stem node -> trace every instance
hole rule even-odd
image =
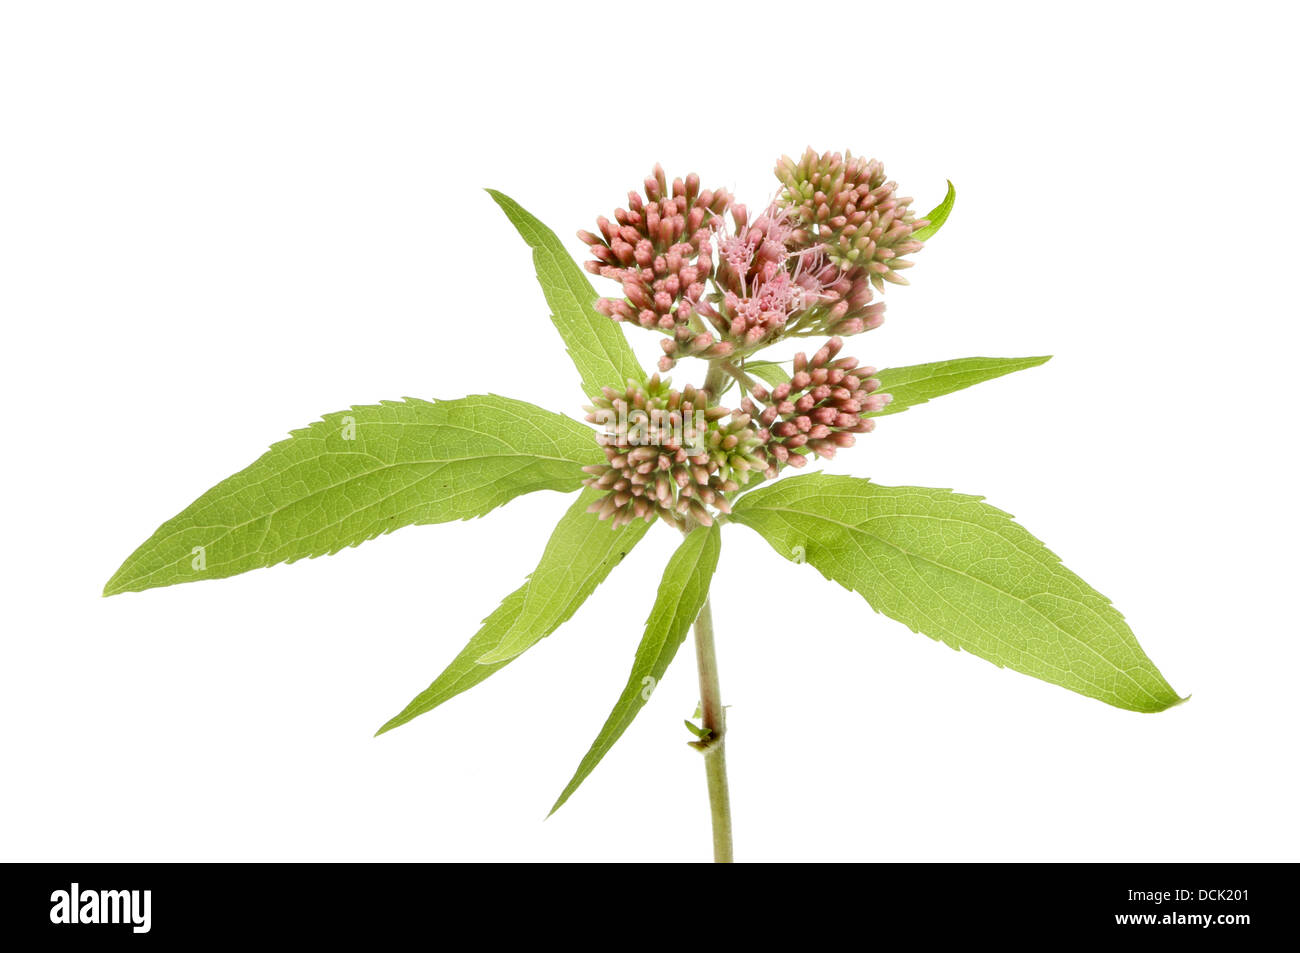
[[[707,597],[694,624],[694,630],[700,687],[700,706],[702,726],[710,732],[708,739],[690,743],[704,755],[706,775],[710,801],[715,862],[728,863],[733,862],[732,828],[725,758],[725,711],[721,699],[710,601]]]

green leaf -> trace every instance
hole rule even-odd
[[[610,532],[609,525],[592,515],[590,520],[578,520],[572,532],[553,535],[541,562],[530,578],[531,584],[518,618],[502,632],[496,643],[477,659],[479,664],[488,665],[506,661],[522,653],[546,636],[577,607],[571,600],[571,594],[580,590],[589,572],[587,547],[611,548],[603,534]],[[650,524],[637,519],[638,531],[630,538],[639,539]],[[589,505],[601,495],[593,490],[591,495],[584,493],[583,497]],[[587,588],[582,595],[584,599],[591,590]]]
[[[662,678],[708,596],[709,585],[719,559],[721,534],[718,526],[694,528],[672,556],[666,568],[625,688],[574,775],[551,809],[552,814],[562,806],[624,733]]]
[[[105,587],[104,595],[228,576],[258,568],[338,551],[407,525],[442,522],[479,516],[523,493],[546,489],[567,492],[578,489],[584,476],[580,468],[603,459],[590,430],[578,422],[525,402],[492,395],[434,402],[413,399],[356,407],[330,415],[276,444],[250,466],[213,487],[161,527],[127,559]]]
[[[746,360],[743,365],[743,370],[747,373],[758,378],[771,387],[777,386],[790,380],[791,375],[777,362],[766,360]]]
[[[911,238],[921,241],[927,240],[937,233],[947,220],[955,202],[955,188],[949,179],[947,192],[941,203],[928,213],[924,218],[929,221],[928,225],[921,228],[912,233]]]
[[[585,489],[555,527],[538,565],[523,586],[511,593],[483,622],[482,627],[435,681],[378,730],[379,735],[431,710],[489,677],[517,655],[492,664],[479,664],[479,658],[494,648],[507,634],[522,628],[536,634],[535,641],[552,633],[571,616],[647,531],[650,525],[640,520],[615,530],[585,510],[601,495],[600,491]],[[547,600],[530,598],[540,590],[547,590]]]
[[[620,327],[609,318],[595,310],[593,304],[599,296],[586,277],[551,230],[509,197],[495,190],[487,190],[532,249],[537,277],[552,312],[551,319],[562,336],[569,354],[580,374],[585,396],[597,395],[604,386],[622,387],[629,380],[644,381],[645,377]]]
[[[881,370],[876,376],[881,382],[881,391],[891,394],[894,400],[881,411],[867,416],[882,416],[901,412],[941,396],[1017,371],[1041,365],[1050,359],[1050,355],[1022,358],[994,358],[976,357],[943,361]]]
[[[1140,647],[1129,627],[1111,602],[1062,565],[1052,552],[1004,513],[977,498],[942,489],[879,486],[864,479],[816,474],[785,479],[740,498],[730,519],[751,526],[788,560],[798,546],[821,574],[861,594],[878,611],[952,647],[1121,708],[1157,713],[1181,701]]]
[[[706,741],[710,739],[712,733],[711,729],[698,726],[689,720],[684,719],[684,726],[698,739]]]

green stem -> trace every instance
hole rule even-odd
[[[708,392],[711,404],[716,404],[722,392],[725,388],[727,373],[720,360],[710,361],[709,368],[702,388]]]
[[[694,632],[700,684],[700,706],[703,726],[709,733],[707,740],[697,746],[704,756],[707,782],[711,811],[715,863],[729,863],[733,861],[732,828],[725,758],[725,713],[721,698],[710,602],[707,597],[694,624]]]
[[[721,363],[724,370],[747,389],[751,391],[754,390],[755,382],[743,369],[730,362],[723,361]]]

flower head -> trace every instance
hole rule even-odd
[[[926,222],[915,218],[908,198],[899,198],[879,162],[841,153],[818,154],[809,149],[798,162],[783,156],[775,169],[782,186],[775,199],[755,218],[725,190],[701,190],[699,177],[693,174],[670,184],[660,165],[644,181],[644,194],[629,192],[628,207],[616,210],[614,221],[598,218],[598,232],[578,232],[593,254],[586,269],[621,283],[623,298],[600,298],[595,306],[608,317],[662,332],[660,370],[669,371],[680,357],[739,358],[785,336],[852,335],[881,325],[885,305],[873,301],[873,289],[883,290],[884,282],[907,283],[900,273],[913,264],[903,257],[923,246],[911,235]]]
[[[923,226],[877,160],[809,149],[797,161],[783,155],[775,170],[782,188],[755,217],[725,190],[702,190],[697,174],[670,182],[659,165],[611,220],[598,218],[598,233],[578,232],[593,254],[586,269],[621,283],[623,298],[600,298],[596,308],[616,321],[631,322],[664,335],[659,370],[668,371],[685,355],[736,362],[783,337],[827,335],[832,339],[811,357],[796,355],[793,379],[771,390],[757,384],[736,412],[708,405],[707,395],[689,388],[678,394],[657,378],[619,393],[609,389],[591,405],[589,421],[607,413],[669,413],[668,427],[654,423],[638,443],[624,418],[601,437],[608,463],[589,468],[589,485],[610,491],[592,508],[619,523],[638,517],[707,520],[710,506],[725,512],[727,489],[757,467],[772,476],[783,465],[802,466],[810,453],[828,458],[874,426],[870,417],[890,401],[869,369],[850,357],[836,358],[845,336],[873,329],[883,323],[884,303],[872,300],[886,281],[906,284],[907,255],[923,247],[912,235]]]
[[[688,519],[711,526],[714,512],[731,512],[724,494],[736,491],[755,472],[775,472],[761,448],[768,435],[760,432],[746,413],[708,404],[707,393],[690,386],[679,392],[655,375],[644,386],[632,381],[623,392],[607,387],[587,408],[587,422],[602,424],[605,431],[597,437],[607,458],[605,463],[585,467],[587,486],[607,491],[589,510],[619,526],[641,517],[649,522],[660,516],[680,526]]]
[[[783,187],[776,204],[793,212],[798,242],[821,245],[829,259],[847,272],[858,272],[881,290],[885,281],[906,285],[907,281],[899,272],[913,265],[902,257],[920,249],[923,243],[911,237],[913,232],[929,223],[916,217],[910,206],[912,199],[896,196],[897,183],[887,180],[882,163],[845,153],[816,153],[810,147],[797,162],[786,155],[778,161],[775,172]]]
[[[795,230],[790,212],[773,203],[751,221],[744,206],[734,205],[731,210],[734,226],[734,233],[718,235],[719,263],[714,279],[720,291],[696,309],[728,341],[744,351],[775,339],[789,326],[799,323],[802,317],[815,314],[825,295],[825,289],[837,280],[839,269],[827,263],[820,246],[800,247],[794,242]]]
[[[871,432],[875,422],[865,415],[881,411],[892,399],[889,394],[879,393],[880,381],[873,377],[876,368],[859,366],[858,359],[851,357],[835,358],[844,343],[838,338],[833,338],[809,359],[803,352],[795,355],[791,380],[771,389],[757,385],[742,403],[742,410],[757,421],[767,439],[764,448],[771,459],[782,465],[803,466],[808,452],[830,459],[838,448],[851,447],[855,442],[855,434]]]
[[[616,209],[614,222],[602,217],[597,220],[599,234],[581,230],[578,234],[594,257],[585,264],[588,271],[621,283],[623,299],[603,298],[596,303],[598,310],[617,321],[625,321],[668,334],[666,354],[717,357],[730,353],[693,318],[714,271],[712,233],[722,225],[721,215],[732,205],[732,197],[725,189],[701,190],[698,174],[673,180],[670,188],[664,170],[658,164],[644,182],[644,200],[638,192],[629,192],[627,208]]]

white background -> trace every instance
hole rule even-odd
[[[575,415],[583,401],[518,237],[481,188],[506,190],[582,252],[572,234],[620,204],[657,160],[761,204],[774,189],[773,160],[808,145],[877,155],[923,210],[956,181],[957,210],[890,302],[887,324],[848,348],[879,367],[970,355],[1055,354],[1050,363],[890,418],[829,469],[890,483],[956,487],[1010,511],[1123,610],[1145,648],[1188,703],[1161,715],[1133,715],[955,652],[884,618],[807,567],[790,566],[745,527],[728,528],[714,591],[739,859],[1300,860],[1297,830],[1294,420],[1297,331],[1294,10],[1281,4],[724,4],[586,5],[231,3],[6,4],[0,17],[0,291],[4,346],[0,857],[43,860],[356,859],[702,860],[709,855],[703,770],[681,723],[696,702],[689,646],[632,728],[565,809],[542,821],[621,689],[674,534],[655,530],[561,631],[475,690],[379,740],[371,732],[428,684],[532,566],[567,497],[536,493],[474,522],[409,528],[337,555],[214,582],[101,599],[101,585],[153,528],[292,429],[353,403],[495,391]],[[633,343],[648,364],[657,341],[638,332]]]

